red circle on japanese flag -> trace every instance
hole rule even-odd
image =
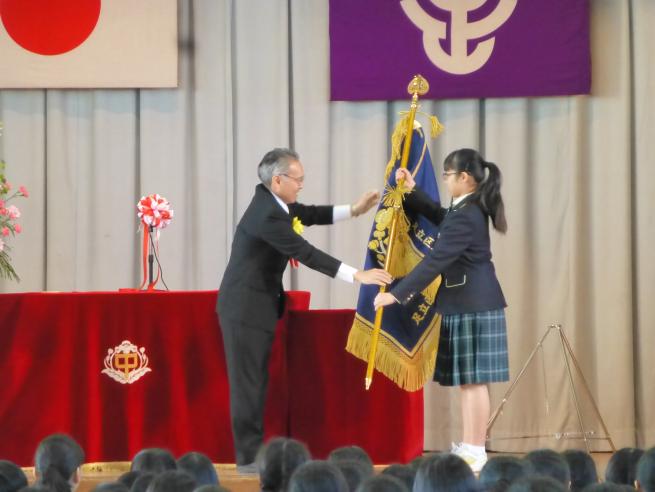
[[[31,52],[43,55],[57,55],[73,50],[85,41],[96,27],[100,12],[101,0],[0,0],[0,18],[8,34],[18,45]]]

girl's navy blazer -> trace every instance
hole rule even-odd
[[[408,303],[416,293],[420,292],[432,282],[438,275],[442,274],[442,282],[436,298],[436,310],[443,315],[471,313],[498,309],[506,307],[506,302],[497,278],[491,256],[489,230],[489,218],[482,210],[477,200],[476,194],[469,195],[451,209],[445,209],[416,187],[412,192],[406,195],[404,205],[407,212],[419,213],[432,222],[440,226],[439,236],[432,249],[415,269],[389,291],[402,304]]]

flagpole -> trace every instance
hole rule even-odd
[[[406,134],[404,141],[400,167],[407,168],[413,133],[414,122],[417,109],[419,95],[425,95],[429,89],[428,82],[420,75],[415,75],[408,86],[408,92],[412,97],[407,123]],[[365,387],[368,391],[372,383],[374,367],[382,321],[384,307],[380,307],[376,311],[373,331],[372,333],[366,374],[365,379]],[[392,218],[389,236],[389,240],[385,262],[384,269],[389,271],[396,238],[397,224],[399,217],[399,211],[400,205],[394,205],[392,211]],[[379,291],[383,293],[387,291],[387,286],[382,286]],[[404,181],[397,182],[397,187],[401,186]]]

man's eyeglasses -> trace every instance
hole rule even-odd
[[[444,172],[443,171],[442,176],[445,180],[448,176],[458,174],[458,172],[456,171],[452,171],[450,172]]]
[[[304,176],[300,177],[294,177],[284,173],[279,174],[288,178],[291,179],[297,183],[297,184],[302,185],[304,182]]]

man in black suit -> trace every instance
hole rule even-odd
[[[295,202],[304,182],[304,172],[297,153],[288,149],[274,149],[265,155],[258,167],[258,173],[261,183],[256,188],[254,197],[238,224],[233,241],[231,255],[219,291],[217,309],[223,336],[230,388],[230,409],[238,472],[256,474],[255,456],[263,440],[263,417],[268,375],[268,362],[277,320],[284,312],[285,299],[282,283],[283,273],[290,258],[322,273],[350,282],[356,280],[362,283],[383,285],[391,281],[389,274],[379,269],[360,271],[343,263],[313,246],[294,231],[292,224],[297,217],[303,225],[328,224],[366,212],[379,201],[379,192],[368,192],[352,205],[330,206],[308,206]]]

